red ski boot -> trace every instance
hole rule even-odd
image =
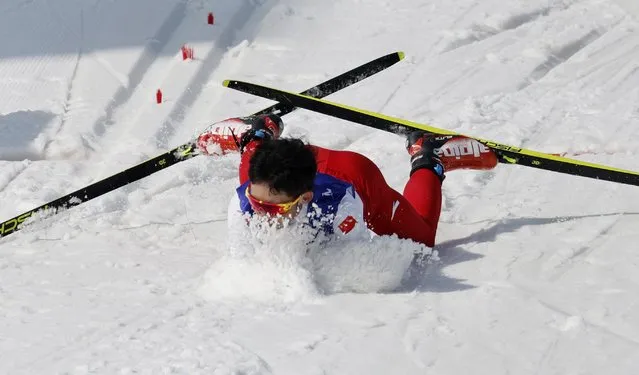
[[[497,155],[489,148],[474,139],[459,135],[438,135],[427,133],[423,131],[414,131],[409,134],[407,138],[407,148],[408,152],[411,156],[411,162],[413,165],[413,170],[420,165],[415,165],[415,157],[420,154],[427,153],[431,150],[441,163],[446,173],[458,169],[487,170],[493,169],[498,163]]]

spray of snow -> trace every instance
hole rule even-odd
[[[354,241],[334,246],[330,246],[309,254],[312,260],[314,274],[317,285],[327,293],[346,292],[358,292],[362,293],[390,291],[396,289],[400,286],[408,268],[415,257],[421,258],[430,255],[432,251],[428,248],[409,240],[402,240],[394,236],[377,236],[368,241]]]
[[[309,233],[303,233],[305,229],[295,226],[285,226],[281,228],[267,223],[263,219],[256,216],[250,222],[250,226],[231,229],[226,251],[222,256],[205,274],[203,284],[198,292],[207,299],[248,299],[256,301],[277,301],[288,302],[313,299],[319,293],[313,281],[310,264],[306,255]]]
[[[267,225],[262,218],[253,217],[248,228],[240,228],[231,236],[227,246],[227,251],[205,274],[203,284],[199,290],[201,295],[208,299],[249,299],[255,301],[280,301],[284,302],[310,301],[323,294],[343,292],[374,292],[395,290],[400,286],[408,268],[415,257],[422,257],[432,254],[429,248],[409,240],[401,240],[394,236],[376,236],[367,241],[340,241],[333,243],[317,236],[314,229],[295,225]]]

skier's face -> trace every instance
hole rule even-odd
[[[256,214],[274,216],[281,216],[287,218],[294,218],[300,211],[303,205],[311,200],[313,196],[312,192],[307,192],[295,197],[290,196],[286,193],[274,191],[267,183],[251,183],[246,191],[246,195],[253,209]]]

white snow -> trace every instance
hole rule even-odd
[[[434,260],[424,271],[405,273],[414,244],[386,237],[357,246],[306,254],[295,241],[278,235],[246,252],[232,248],[226,228],[227,205],[237,183],[237,154],[216,158],[196,157],[94,200],[35,223],[0,241],[0,374],[590,374],[635,374],[639,372],[639,188],[503,164],[490,172],[454,171],[444,181],[444,204]],[[431,1],[193,0],[61,0],[0,0],[0,220],[5,220],[180,145],[211,122],[251,113],[273,103],[221,87],[222,79],[240,79],[299,91],[383,54],[403,50],[407,58],[386,71],[331,96],[332,100],[506,143],[637,171],[639,167],[639,26],[633,0],[435,0]],[[401,191],[408,176],[408,157],[400,137],[301,110],[286,116],[287,133],[326,147],[358,151],[377,162],[391,186]],[[195,61],[181,61],[180,47],[186,43],[195,48]],[[155,103],[155,90],[162,89],[166,101]],[[205,24],[209,12],[215,12],[215,26]]]

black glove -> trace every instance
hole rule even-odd
[[[239,147],[241,153],[244,149],[252,140],[278,139],[284,128],[283,122],[279,116],[274,114],[270,114],[266,115],[252,116],[240,118],[244,122],[251,125],[251,129],[244,133],[239,141]]]

